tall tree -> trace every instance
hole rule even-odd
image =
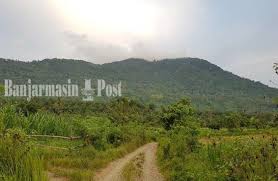
[[[172,104],[165,108],[163,106],[160,119],[163,125],[166,130],[170,130],[172,127],[174,125],[179,122],[180,122],[184,121],[186,117],[191,116],[194,114],[194,110],[189,100],[184,98],[177,102],[173,104]]]
[[[274,66],[273,67],[277,75],[278,75],[278,63],[274,63]],[[275,103],[277,108],[278,108],[278,97],[276,97],[275,99],[274,97],[273,103],[274,101],[274,105]]]
[[[277,75],[278,73],[278,63],[274,63],[274,66],[273,67]]]

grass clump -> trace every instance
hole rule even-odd
[[[145,157],[146,156],[142,153],[141,153],[138,155],[127,164],[123,169],[122,173],[122,177],[124,181],[133,181],[140,180],[141,177],[142,179],[143,169],[143,165]]]

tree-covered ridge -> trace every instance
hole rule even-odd
[[[0,80],[11,79],[19,83],[25,83],[29,77],[33,82],[44,83],[65,83],[68,78],[71,78],[73,82],[77,82],[83,85],[84,79],[103,79],[107,81],[122,81],[123,89],[123,96],[132,97],[144,102],[160,104],[167,104],[176,101],[185,96],[190,98],[197,109],[204,110],[233,111],[239,110],[242,111],[272,111],[276,108],[273,104],[273,98],[278,96],[278,89],[271,88],[261,83],[242,78],[224,70],[217,66],[212,64],[205,60],[194,58],[167,59],[159,61],[152,62],[141,59],[132,59],[99,65],[79,60],[55,59],[46,59],[41,61],[23,62],[10,60],[0,59]]]

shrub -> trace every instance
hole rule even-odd
[[[188,116],[192,116],[194,113],[194,111],[188,99],[183,99],[178,102],[168,106],[167,108],[163,108],[162,111],[160,119],[163,125],[166,130],[170,130],[173,126],[175,124],[183,120]]]

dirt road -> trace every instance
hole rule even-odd
[[[162,176],[159,172],[158,168],[156,164],[156,159],[157,143],[149,143],[139,148],[133,152],[127,155],[122,158],[112,162],[105,168],[99,171],[95,174],[94,180],[97,181],[122,181],[122,170],[126,164],[128,164],[132,159],[138,155],[139,154],[144,152],[145,156],[143,167],[143,171],[142,178],[139,180],[146,181],[162,181],[164,180]]]

